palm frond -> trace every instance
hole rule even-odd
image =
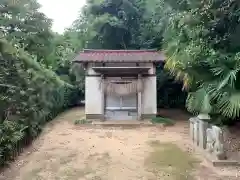
[[[237,76],[237,74],[239,70],[237,69],[235,70],[230,70],[228,74],[224,77],[222,81],[219,83],[218,90],[222,90],[221,89],[226,86],[230,86],[230,87],[234,88],[236,82]]]
[[[209,94],[208,93],[205,88],[201,88],[194,92],[189,93],[186,103],[186,107],[188,110],[189,111],[193,113],[205,113],[207,114],[211,112],[212,107],[210,103],[211,102],[211,98]]]
[[[220,99],[218,100],[216,105],[219,109],[220,112],[225,116],[231,118],[235,118],[239,117],[240,113],[240,92],[233,92],[235,93],[225,95]]]

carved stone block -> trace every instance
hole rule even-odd
[[[194,124],[196,120],[194,119],[196,118],[191,118],[189,119],[190,125],[190,137],[193,142],[194,139]]]
[[[212,126],[212,128],[208,128],[207,131],[207,151],[213,155],[216,156],[217,159],[222,160],[226,159],[226,153],[225,149],[224,144],[223,132],[221,128],[217,126]]]
[[[199,122],[197,119],[194,124],[194,142],[198,147],[199,143]]]
[[[208,122],[204,121],[199,119],[198,121],[198,125],[199,131],[198,130],[199,136],[198,136],[199,138],[199,146],[204,149],[206,149],[207,139],[207,134]]]

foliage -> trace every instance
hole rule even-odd
[[[91,121],[84,119],[77,119],[79,120],[75,120],[74,123],[75,125],[82,124],[87,124],[91,123]]]
[[[88,0],[86,6],[82,10],[82,11],[69,30],[71,32],[77,32],[80,41],[84,44],[83,48],[110,49],[140,49],[145,48],[149,49],[154,48],[161,49],[163,29],[166,25],[167,21],[161,17],[162,15],[161,11],[165,10],[162,7],[163,2],[158,0],[106,0]]]
[[[167,70],[163,68],[164,64],[157,66],[157,104],[158,108],[185,108],[185,103],[187,95],[187,92],[182,90],[182,83],[178,81],[175,80]]]
[[[236,119],[240,116],[239,95],[239,49],[240,45],[238,41],[239,31],[239,22],[240,16],[239,11],[240,5],[237,0],[225,1],[221,0],[203,1],[190,0],[185,2],[184,7],[177,4],[174,6],[166,1],[165,6],[170,7],[171,15],[169,22],[164,34],[165,45],[166,53],[168,58],[166,66],[177,78],[183,80],[185,88],[190,91],[187,101],[187,109],[192,112],[197,113],[201,112],[214,114],[229,119]]]
[[[1,87],[0,96],[0,114],[1,118],[0,125],[0,133],[1,137],[0,142],[0,157],[2,158],[10,155],[12,149],[17,141],[18,141],[24,137],[36,137],[45,123],[53,118],[61,111],[73,103],[69,101],[72,94],[75,88],[71,85],[63,81],[53,72],[41,66],[25,52],[22,49],[13,47],[13,46],[5,41],[1,40],[0,43],[0,55],[1,61],[0,72],[0,89]],[[4,163],[3,159],[1,159],[0,163]]]
[[[73,25],[72,30],[79,32],[80,36],[84,34],[87,42],[85,46],[86,48],[109,49],[125,49],[136,46],[133,39],[137,30],[137,26],[139,25],[138,20],[138,13],[137,9],[134,5],[134,1],[127,0],[123,1],[122,0],[102,1],[93,1],[89,0],[86,6],[78,18]]]
[[[51,31],[51,20],[39,11],[40,6],[36,0],[25,0],[17,1],[1,0],[0,3],[0,87],[0,166],[6,163],[6,160],[11,159],[15,147],[24,139],[32,139],[36,137],[42,129],[45,123],[53,119],[59,113],[69,107],[77,105],[83,96],[83,86],[84,82],[79,83],[79,80],[83,81],[82,77],[77,79],[71,68],[71,62],[70,60],[75,52],[80,49],[82,44],[77,41],[75,32],[67,32],[63,35],[59,35]]]
[[[151,119],[151,122],[155,124],[163,124],[169,126],[171,126],[175,124],[174,120],[168,118],[160,117],[155,117]]]
[[[2,36],[9,40],[19,44],[24,50],[28,52],[37,56],[38,61],[44,61],[46,57],[51,51],[51,41],[53,37],[51,30],[50,31],[52,21],[43,14],[44,13],[39,12],[40,5],[38,4],[37,0],[0,0],[0,29]]]

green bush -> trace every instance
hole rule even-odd
[[[175,121],[171,119],[162,117],[155,117],[151,119],[151,122],[155,124],[162,124],[166,125],[171,126],[175,124]]]
[[[165,63],[158,65],[156,69],[157,75],[157,107],[160,108],[185,108],[185,103],[187,96],[187,92],[182,91],[183,84],[180,82],[178,82],[172,77],[170,72],[163,68],[164,64]]]
[[[75,125],[82,124],[88,124],[92,122],[85,119],[77,119],[79,120],[75,120],[74,123]]]
[[[37,136],[41,131],[46,122],[51,120],[62,111],[76,103],[77,97],[75,94],[81,93],[78,89],[61,80],[54,72],[41,66],[41,64],[36,61],[35,58],[29,55],[21,49],[13,46],[9,43],[3,40],[0,40],[0,114],[0,166],[5,164],[7,159],[11,159],[12,153],[17,144],[25,138],[31,139]]]

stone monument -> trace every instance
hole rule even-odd
[[[198,118],[196,117],[191,118],[189,119],[190,123],[190,134],[191,140],[192,140],[194,144],[198,145]]]
[[[190,136],[194,144],[197,144],[195,145],[199,146],[204,149],[206,148],[207,140],[206,129],[207,131],[208,126],[208,122],[205,120],[209,120],[211,118],[206,114],[201,114],[196,117],[191,118],[189,119],[190,123]]]
[[[207,134],[208,122],[206,122],[210,120],[210,116],[207,114],[200,114],[197,116],[198,120],[198,126],[199,132],[198,130],[199,145],[202,149],[206,149],[207,139]]]
[[[208,152],[217,157],[217,159],[222,160],[223,160],[227,159],[226,152],[224,146],[224,139],[223,130],[219,127],[215,126],[211,126],[213,127],[207,129],[207,145],[206,147]]]

